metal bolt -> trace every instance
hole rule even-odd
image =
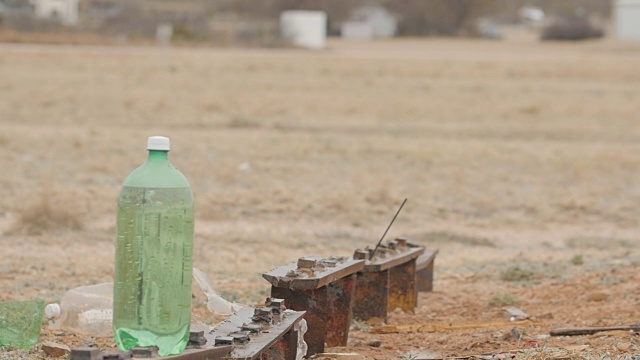
[[[265,304],[266,306],[271,308],[274,315],[282,313],[286,308],[284,304],[284,299],[274,298],[267,298]]]
[[[232,345],[233,343],[234,338],[230,336],[220,336],[215,338],[214,346]]]
[[[204,335],[204,331],[191,331],[190,333],[189,340],[189,344],[192,345],[200,346],[204,345],[208,342],[207,341]]]
[[[157,355],[158,348],[154,346],[150,346],[152,347],[134,347],[131,349],[131,353],[132,357],[137,358],[151,358]]]
[[[268,307],[261,307],[263,308],[258,308],[254,309],[254,314],[252,318],[253,322],[261,322],[269,324],[271,324],[273,317],[272,313],[272,309]]]
[[[301,268],[310,269],[316,267],[317,263],[317,259],[302,257],[304,258],[299,258],[297,262],[297,266],[300,270]]]
[[[88,347],[80,347],[71,349],[70,356],[70,360],[98,360],[100,357],[100,351],[98,348]]]
[[[263,325],[257,324],[251,323],[253,324],[246,324],[246,323],[241,326],[241,330],[248,331],[255,334],[259,333],[264,327]]]
[[[102,359],[105,360],[126,360],[131,359],[131,353],[129,352],[109,351],[102,353]]]
[[[321,261],[320,259],[320,264],[327,267],[334,267],[337,265],[337,261],[333,259],[322,259]]]
[[[370,255],[369,251],[363,250],[357,250],[354,252],[353,259],[358,260],[364,260],[368,259]]]
[[[229,336],[233,338],[233,343],[238,344],[244,344],[250,341],[249,333],[251,332],[247,331],[235,331],[237,332],[230,333]]]

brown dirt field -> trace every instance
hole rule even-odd
[[[69,288],[112,280],[116,200],[123,180],[145,157],[146,136],[162,134],[172,137],[171,161],[190,178],[197,204],[195,266],[207,273],[224,296],[240,303],[257,304],[268,294],[268,284],[259,274],[303,256],[349,255],[357,248],[375,244],[404,196],[410,200],[387,237],[406,236],[430,249],[438,248],[434,293],[422,293],[416,314],[392,314],[389,324],[461,324],[508,321],[502,308],[510,303],[532,315],[532,322],[514,325],[525,335],[519,342],[509,337],[511,326],[403,334],[377,334],[365,324],[354,324],[348,347],[329,350],[361,353],[371,359],[412,359],[411,351],[455,357],[520,350],[517,358],[631,358],[640,351],[636,334],[625,332],[602,333],[592,336],[541,338],[555,327],[625,325],[639,323],[640,185],[640,45],[607,41],[564,44],[508,40],[501,42],[435,39],[364,43],[331,42],[327,51],[209,49],[31,45],[0,45],[0,240],[0,301],[26,300],[39,297],[55,303]],[[42,338],[71,345],[94,341],[74,334],[57,335],[44,329]],[[4,350],[0,358],[46,357],[40,350],[30,353]],[[516,266],[532,275],[518,282],[501,279]],[[370,339],[382,340],[379,349],[366,345]],[[114,342],[103,338],[96,343],[109,349]]]

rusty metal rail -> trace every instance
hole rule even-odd
[[[355,251],[352,259],[345,257],[318,258],[309,256],[262,274],[271,285],[271,294],[264,306],[256,309],[248,307],[242,309],[218,325],[209,333],[192,331],[188,348],[180,355],[161,358],[169,360],[209,360],[226,359],[295,360],[299,343],[299,333],[296,329],[304,319],[308,322],[308,331],[305,337],[308,347],[307,356],[324,352],[325,347],[346,346],[351,318],[364,321],[375,317],[387,322],[389,313],[398,308],[405,312],[413,313],[417,305],[418,291],[433,291],[434,263],[438,250],[428,251],[404,238],[398,238],[378,247],[375,253],[369,248]],[[147,358],[159,358],[154,348],[135,348],[128,352],[100,352],[99,348],[81,347],[71,349],[70,360],[121,360]],[[286,310],[284,301],[293,310]]]
[[[158,358],[157,353],[151,348],[135,348],[129,352],[111,351],[101,352],[99,348],[93,347],[78,347],[71,350],[69,360],[120,360],[135,359]],[[227,359],[227,355],[231,352],[233,346],[220,346],[220,347],[200,349],[187,349],[179,355],[161,358],[164,360],[212,360]]]
[[[253,309],[248,307],[240,309],[237,313],[215,327],[209,334],[205,334],[208,343],[213,344],[217,347],[232,345],[233,349],[227,358],[249,360],[257,359],[270,360],[295,360],[297,350],[298,334],[293,327],[303,319],[305,312],[286,310],[283,299],[268,298],[265,307]]]
[[[353,317],[358,320],[366,321],[372,318],[379,318],[386,322],[388,318],[388,313],[398,308],[405,312],[413,313],[417,304],[416,260],[424,251],[424,247],[414,245],[404,238],[399,238],[379,247],[374,257],[366,262],[363,270],[357,274],[357,287],[356,298],[353,310]],[[369,259],[372,249],[357,250],[354,254],[354,259]]]
[[[268,298],[265,306],[257,309],[247,307],[243,308],[218,325],[210,332],[205,334],[204,331],[190,333],[189,346],[185,351],[178,355],[159,358],[156,347],[143,347],[133,348],[128,352],[111,351],[101,352],[98,348],[90,347],[79,347],[71,350],[70,360],[116,360],[139,359],[186,360],[205,360],[234,359],[251,360],[255,359],[268,360],[295,360],[298,346],[298,333],[294,330],[294,326],[303,320],[304,312],[287,310],[282,299]]]
[[[308,345],[308,356],[324,352],[325,346],[346,346],[347,342],[356,283],[355,274],[364,268],[364,261],[349,259],[345,257],[324,259],[311,257],[300,258],[297,262],[288,264],[263,274],[264,278],[271,283],[271,296],[285,299],[290,308],[308,312],[305,316],[309,327],[308,334],[305,339]]]
[[[438,249],[431,251],[426,251],[421,255],[417,258],[416,262],[417,280],[417,288],[419,292],[429,292],[433,291],[434,273],[434,266],[435,258],[438,252]]]

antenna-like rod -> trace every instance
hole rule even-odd
[[[374,249],[369,258],[370,261],[374,256],[377,250],[388,231],[396,219],[398,215],[407,201],[406,197],[404,200],[397,211],[395,215],[386,229],[384,233]]]

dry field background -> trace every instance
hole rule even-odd
[[[640,93],[640,46],[609,41],[562,44],[515,41],[498,42],[436,39],[364,43],[331,42],[327,51],[213,49],[0,45],[0,249],[0,302],[41,297],[56,302],[68,288],[112,280],[116,200],[123,180],[146,157],[145,144],[148,135],[166,135],[172,138],[171,160],[191,181],[197,205],[195,266],[206,272],[223,295],[240,303],[258,304],[269,290],[259,274],[305,255],[349,255],[357,248],[374,245],[404,197],[410,199],[388,237],[408,236],[430,248],[437,248],[435,293],[422,294],[417,315],[394,314],[389,323],[462,323],[505,320],[500,306],[515,304],[538,319],[521,329],[529,335],[543,334],[553,327],[629,324],[639,321],[637,264],[640,259]],[[353,330],[348,349],[377,359],[410,358],[409,350],[461,355],[529,347],[529,343],[505,339],[495,328],[407,335],[374,335],[362,324]],[[627,355],[639,352],[633,335],[616,333],[604,336],[539,340],[544,349],[578,344],[597,354]],[[91,341],[81,337],[57,337],[45,331],[43,337],[69,344]],[[361,345],[371,337],[383,340],[380,349]],[[508,278],[514,268],[527,275],[520,279]]]

